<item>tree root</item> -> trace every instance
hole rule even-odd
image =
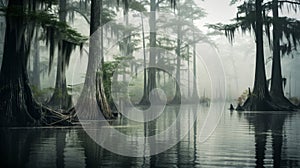
[[[69,111],[58,110],[54,110],[48,107],[42,105],[38,105],[42,113],[42,117],[40,119],[40,124],[43,126],[58,126],[56,125],[63,126],[70,126],[74,124],[72,123],[76,121],[76,116],[72,112],[68,110]]]
[[[266,98],[260,99],[256,96],[254,95],[250,95],[243,105],[242,108],[243,110],[250,111],[293,111],[293,108],[285,107],[286,106],[281,106],[277,104],[276,103],[270,96],[270,98]]]
[[[284,96],[275,95],[271,93],[272,101],[276,104],[282,107],[284,107],[290,109],[296,109],[300,107],[298,107],[292,103]]]

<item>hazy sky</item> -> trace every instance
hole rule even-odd
[[[230,22],[228,21],[236,16],[236,6],[229,6],[230,0],[209,0],[203,1],[197,0],[195,1],[200,7],[204,8],[207,14],[207,17],[204,18],[200,21],[205,24],[208,23],[216,23],[221,22],[223,23]]]

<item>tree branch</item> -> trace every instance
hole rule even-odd
[[[300,2],[291,1],[287,0],[288,1],[281,0],[283,1],[277,1],[277,3],[285,3],[297,5],[300,5]],[[270,1],[268,2],[263,4],[262,7],[264,7],[268,5],[270,5],[274,2]]]
[[[278,3],[286,3],[293,4],[300,5],[300,2],[290,1],[278,1]]]
[[[69,8],[66,10],[70,11],[74,11],[81,15],[86,21],[89,25],[90,23],[90,21],[88,17],[81,11],[76,8]]]

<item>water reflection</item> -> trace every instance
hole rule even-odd
[[[255,149],[256,167],[263,167],[270,164],[274,167],[289,167],[298,165],[298,160],[288,160],[282,161],[282,153],[285,153],[283,146],[284,134],[284,130],[283,130],[286,118],[291,117],[293,112],[258,112],[254,113],[250,112],[245,114],[245,117],[248,121],[250,125],[254,127],[255,145]],[[268,163],[266,156],[267,144],[268,139],[271,141],[272,156],[272,160],[268,161],[274,163]]]
[[[181,127],[193,127],[177,145],[162,153],[149,157],[126,157],[115,154],[101,147],[94,142],[83,129],[79,128],[0,128],[0,151],[1,155],[0,159],[0,167],[56,167],[60,168],[69,167],[112,167],[116,168],[121,167],[299,167],[300,155],[300,135],[299,131],[300,127],[300,114],[296,113],[275,112],[263,113],[249,113],[225,112],[217,128],[212,136],[202,144],[199,135],[209,108],[189,106],[186,111],[187,120],[176,123],[177,131],[173,138],[178,140],[183,133],[179,131]],[[125,134],[143,136],[155,135],[172,124],[178,113],[178,109],[174,107],[170,107],[164,115],[158,119],[148,123],[138,124],[124,118],[120,118],[112,123],[117,129]],[[144,152],[148,150],[158,150],[159,145],[150,147],[151,143],[144,141]],[[201,115],[194,123],[195,110]],[[126,149],[121,142],[118,147],[125,150]],[[134,139],[127,139],[129,142],[134,142]],[[132,148],[137,145],[133,143]],[[118,125],[123,125],[123,127],[118,127]]]

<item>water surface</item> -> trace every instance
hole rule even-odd
[[[149,157],[126,157],[115,154],[97,145],[87,134],[82,128],[78,127],[34,128],[1,128],[1,158],[0,167],[27,167],[31,168],[36,167],[71,167],[152,167],[264,167],[299,167],[300,155],[300,112],[233,112],[225,111],[221,117],[217,127],[209,139],[202,143],[198,140],[205,116],[208,112],[208,108],[204,107],[191,107],[186,109],[187,114],[194,110],[201,114],[197,121],[193,122],[192,115],[190,122],[181,123],[181,126],[193,125],[191,130],[187,134],[179,143],[163,153]],[[125,118],[119,118],[111,124],[116,127],[115,128],[126,134],[140,136],[155,134],[167,128],[175,119],[178,113],[175,107],[168,107],[161,117],[149,125],[129,121]],[[117,146],[122,149],[122,143]]]

